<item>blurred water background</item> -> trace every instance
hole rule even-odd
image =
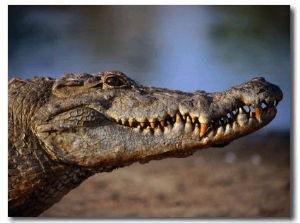
[[[290,23],[290,6],[284,6],[8,6],[9,25],[8,64],[8,80],[13,77],[28,78],[35,76],[48,76],[57,78],[66,73],[92,73],[108,70],[120,70],[135,80],[142,84],[181,90],[191,92],[201,89],[209,92],[222,91],[234,85],[238,85],[247,80],[259,76],[264,76],[267,80],[280,86],[284,94],[284,100],[279,104],[277,117],[263,130],[290,130],[291,96],[291,76]]]

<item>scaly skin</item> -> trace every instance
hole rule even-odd
[[[35,78],[28,80],[12,79],[9,83],[9,149],[8,153],[9,207],[9,216],[37,216],[57,202],[67,193],[93,174],[129,165],[135,162],[145,163],[155,159],[161,159],[169,157],[186,157],[192,155],[196,150],[218,146],[223,146],[240,137],[255,131],[268,124],[276,115],[276,106],[282,98],[282,92],[279,87],[268,82],[261,78],[255,78],[243,84],[219,93],[207,93],[203,91],[198,91],[191,93],[145,86],[139,84],[117,71],[109,71],[92,75],[86,74],[66,74],[59,79],[43,78]]]

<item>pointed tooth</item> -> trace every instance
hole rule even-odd
[[[121,121],[122,125],[126,125],[126,121],[127,122],[124,118],[124,120],[122,119]]]
[[[135,122],[131,119],[129,119],[128,122],[130,127],[133,127],[134,123]]]
[[[148,134],[152,133],[151,130],[150,126],[146,126],[148,127],[143,130],[143,134]]]
[[[166,126],[164,128],[164,133],[167,134],[171,132],[172,128],[171,123],[168,121],[166,121]]]
[[[159,136],[163,135],[163,132],[160,126],[161,125],[157,125],[157,126],[154,131],[154,135],[157,136]]]
[[[186,123],[192,123],[192,122],[189,116],[187,116],[186,119]]]
[[[150,122],[155,123],[157,120],[157,118],[152,118],[148,119],[149,123],[152,123]]]
[[[191,123],[191,121],[188,115],[186,118],[185,128],[184,126],[185,130],[185,132],[188,133],[192,132],[194,128],[194,127]]]
[[[161,122],[160,120],[160,124],[163,128],[165,125],[165,121],[163,119]]]
[[[255,109],[251,106],[249,106],[249,113],[251,118],[256,118]]]
[[[156,127],[156,123],[154,122],[150,122],[151,129],[152,127],[154,129]]]
[[[207,131],[209,127],[209,124],[200,123],[201,126],[199,127],[201,127],[200,130],[199,136],[202,137]]]
[[[140,122],[140,126],[143,127],[145,126],[145,122]]]
[[[176,114],[176,122],[178,123],[182,122],[182,120],[179,114]]]
[[[137,127],[132,130],[136,131],[134,132],[141,133],[141,126],[139,124]]]
[[[255,116],[257,120],[259,120],[261,113],[261,109],[262,108],[259,107],[255,108]]]
[[[197,124],[196,122],[193,133],[195,136],[199,137],[200,131],[198,122]]]
[[[239,114],[243,114],[244,112],[243,108],[241,106],[238,111]]]
[[[182,115],[182,119],[185,120],[186,120],[186,115]]]
[[[224,133],[225,131],[223,126],[220,126],[217,130],[217,135],[224,135]]]
[[[235,133],[239,127],[237,123],[238,122],[233,122],[232,124],[232,128]]]
[[[229,124],[228,123],[225,127],[225,133],[228,134],[232,134],[233,130],[232,131],[232,126]]]
[[[254,117],[250,117],[248,121],[248,126],[255,126],[257,124],[257,120],[255,119],[255,115]]]

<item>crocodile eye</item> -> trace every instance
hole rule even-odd
[[[123,81],[122,81],[117,77],[108,77],[105,81],[107,85],[114,86],[120,86],[124,85]]]

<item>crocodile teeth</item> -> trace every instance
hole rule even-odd
[[[122,125],[126,125],[126,120],[121,120]]]
[[[150,126],[146,126],[148,127],[143,130],[143,134],[147,135],[145,134],[151,134],[152,132]]]
[[[186,119],[186,123],[192,123],[192,122],[189,116],[187,116]]]
[[[130,119],[128,121],[130,127],[133,127],[134,123],[134,121]]]
[[[197,123],[196,122],[194,130],[194,134],[198,136],[200,135],[199,124]]]
[[[150,122],[150,124],[151,128],[155,128],[156,127],[156,123],[154,122]]]
[[[160,126],[161,125],[157,125],[157,128],[155,128],[154,135],[157,136],[162,136],[163,134],[163,132]]]
[[[176,122],[178,123],[182,122],[182,120],[179,114],[176,114]]]
[[[259,120],[261,113],[262,112],[260,107],[256,107],[258,108],[255,108],[255,116],[257,120]]]
[[[200,123],[201,127],[200,125],[200,131],[199,136],[202,137],[207,131],[209,127],[209,125],[208,124]]]
[[[218,117],[214,117],[210,121],[206,118],[205,120],[202,116],[198,116],[197,114],[177,113],[165,115],[164,118],[162,116],[153,118],[146,119],[128,118],[114,119],[118,124],[122,124],[124,126],[129,126],[136,129],[136,132],[152,133],[158,136],[162,132],[166,134],[175,128],[175,131],[184,127],[186,133],[191,133],[193,130],[193,135],[202,138],[206,135],[208,136],[212,134],[219,134],[221,130],[221,132],[227,133],[232,130],[234,125],[243,126],[247,125],[251,126],[256,124],[258,120],[264,119],[267,113],[272,113],[272,107],[278,105],[278,101],[274,100],[271,104],[265,101],[261,102],[259,106],[255,105],[244,104],[238,108],[234,108],[233,110],[229,111],[228,110]]]
[[[134,131],[138,133],[141,133],[142,132],[141,128],[142,129],[140,125],[138,125],[135,129],[134,127]]]

